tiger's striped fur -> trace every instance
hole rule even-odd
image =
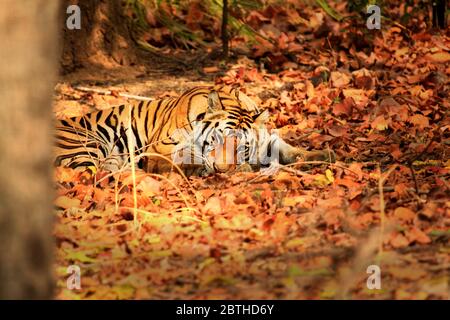
[[[63,165],[73,167],[84,167],[95,166],[97,170],[118,171],[130,162],[130,146],[134,146],[135,156],[138,161],[138,166],[150,172],[160,172],[168,170],[173,167],[173,160],[180,151],[193,161],[185,161],[179,166],[188,174],[208,174],[214,172],[224,172],[236,168],[236,159],[240,158],[247,162],[254,154],[259,159],[272,152],[279,153],[279,162],[283,164],[294,162],[298,157],[307,158],[327,158],[327,153],[320,151],[308,151],[291,146],[278,137],[269,134],[264,125],[268,116],[267,111],[262,112],[250,98],[236,89],[227,86],[197,87],[186,92],[177,98],[170,98],[151,101],[138,101],[106,110],[96,111],[84,116],[57,121],[56,136],[55,165]],[[226,156],[229,151],[221,152],[226,145],[224,137],[234,136],[237,141],[244,141],[243,145],[236,142],[233,161],[217,161],[217,155]],[[255,169],[267,164],[257,160],[250,166]]]

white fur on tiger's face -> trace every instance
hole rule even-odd
[[[55,165],[62,165],[72,167],[87,167],[94,166],[97,170],[116,171],[126,168],[130,161],[130,150],[134,150],[134,157],[139,167],[151,172],[161,172],[171,170],[176,164],[188,175],[203,175],[218,172],[227,172],[232,171],[246,164],[254,170],[275,163],[286,164],[294,162],[299,158],[308,159],[328,159],[329,152],[322,151],[306,151],[288,144],[275,134],[270,134],[265,126],[269,115],[267,111],[260,111],[254,102],[247,96],[235,89],[225,86],[217,87],[196,87],[186,92],[179,97],[146,102],[141,101],[91,113],[81,117],[58,121],[56,127]]]

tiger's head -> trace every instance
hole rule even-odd
[[[256,141],[259,132],[264,132],[269,115],[267,110],[261,112],[248,97],[236,91],[232,94],[219,91],[211,90],[207,97],[207,108],[198,114],[192,124],[192,131],[186,134],[190,135],[182,145],[178,146],[179,150],[183,150],[183,165],[190,165],[197,168],[196,174],[204,175],[216,172],[220,173],[232,171],[239,165],[247,162],[259,152],[255,149],[259,146]]]

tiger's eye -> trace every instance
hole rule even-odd
[[[202,113],[197,116],[196,120],[199,121],[203,120],[205,116],[205,113]]]

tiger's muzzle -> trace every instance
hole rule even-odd
[[[232,171],[236,169],[237,165],[237,148],[239,141],[236,136],[225,136],[222,143],[216,143],[213,147],[213,149],[207,156],[209,160],[213,165],[214,171],[221,173]]]

